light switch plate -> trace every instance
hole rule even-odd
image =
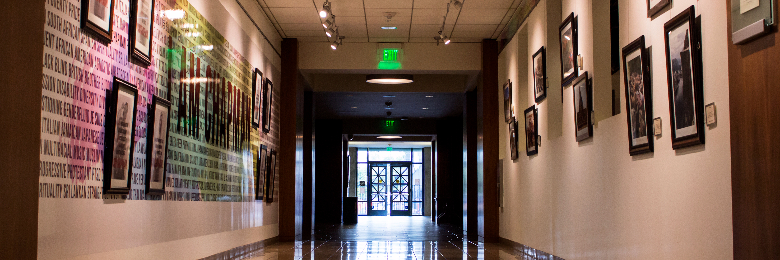
[[[657,136],[661,136],[662,134],[662,121],[660,117],[653,119],[653,123],[654,135]]]
[[[706,119],[706,123],[709,127],[717,123],[716,105],[714,103],[710,103],[705,107]]]

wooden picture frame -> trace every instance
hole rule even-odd
[[[504,111],[505,118],[505,122],[507,123],[511,122],[513,118],[512,103],[512,84],[510,80],[507,80],[507,81],[503,86]]]
[[[263,107],[262,129],[264,133],[269,133],[271,125],[272,104],[273,88],[273,84],[270,79],[266,78],[265,80],[265,84],[263,84],[263,95],[262,99]]]
[[[533,87],[535,96],[535,102],[539,103],[546,98],[547,94],[546,75],[546,51],[543,45],[537,52],[533,54],[532,59],[532,67],[534,83]]]
[[[135,141],[136,115],[138,96],[138,91],[136,87],[129,83],[114,76],[113,87],[110,91],[106,109],[104,158],[103,163],[104,176],[103,177],[103,194],[118,194],[127,195],[131,187],[133,154]]]
[[[593,106],[592,101],[592,88],[590,80],[588,77],[588,72],[586,71],[573,81],[572,87],[573,93],[574,112],[575,128],[574,127],[576,140],[578,142],[585,140],[593,136],[592,111]]]
[[[509,123],[510,143],[510,155],[512,160],[516,160],[519,156],[517,145],[518,141],[518,133],[517,126],[518,126],[517,122],[513,117]]]
[[[256,68],[253,73],[252,90],[252,124],[255,128],[259,128],[261,123],[261,117],[262,97],[263,81],[262,77],[263,75],[261,71]]]
[[[92,33],[98,41],[107,44],[112,41],[114,9],[115,5],[115,0],[82,0],[81,12],[81,28],[86,30]]]
[[[145,180],[146,194],[161,195],[165,193],[165,185],[167,174],[167,163],[168,141],[171,103],[163,98],[155,95],[153,98],[148,110],[146,146],[146,173]]]
[[[695,20],[695,7],[691,6],[664,24],[664,31],[666,58],[668,94],[669,100],[670,122],[673,149],[677,149],[705,143],[704,130],[704,120],[703,105],[701,45],[698,29]]]
[[[253,148],[255,152],[255,170],[256,174],[255,183],[255,200],[262,200],[264,199],[266,183],[267,160],[268,154],[267,146],[263,145],[257,146],[253,144]]]
[[[624,89],[626,101],[626,112],[629,149],[630,156],[651,152],[654,150],[654,140],[652,132],[653,114],[652,89],[649,65],[649,56],[645,47],[644,35],[640,37],[629,44],[622,49],[622,56],[624,80]]]
[[[572,12],[559,27],[559,34],[561,66],[561,71],[562,87],[566,86],[579,76],[578,65],[578,38],[577,19]]]
[[[145,66],[147,66],[151,64],[154,22],[154,14],[155,0],[130,0],[130,27],[128,32],[129,36],[129,53],[131,53],[132,58]]]
[[[670,4],[671,0],[646,0],[647,6],[647,17],[649,18],[654,16]]]
[[[524,111],[525,130],[526,142],[526,146],[527,156],[538,154],[538,148],[539,150],[538,141],[538,111],[535,105],[533,105]]]
[[[265,189],[265,196],[266,202],[273,202],[274,191],[275,185],[275,177],[276,161],[277,153],[274,149],[270,149],[270,151],[267,157],[266,168],[266,174],[265,178],[266,182]]]

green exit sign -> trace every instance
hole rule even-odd
[[[387,146],[386,151],[393,151],[393,148],[392,147],[388,147]]]
[[[397,61],[398,59],[398,49],[384,49],[383,52],[383,61]]]
[[[394,120],[386,120],[386,127],[394,127]]]

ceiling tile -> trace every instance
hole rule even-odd
[[[478,16],[461,16],[458,20],[458,25],[464,24],[465,25],[477,25],[496,24],[500,24],[502,20],[503,17]]]
[[[294,37],[296,38],[300,41],[305,42],[329,42],[328,38],[324,36],[320,37]]]
[[[370,38],[371,42],[407,42],[408,38],[409,37],[372,37]]]
[[[411,23],[411,16],[407,16],[403,17],[396,17],[391,20],[391,22],[387,22],[387,19],[384,17],[366,17],[367,23],[370,25],[380,25],[385,26],[383,25],[394,26],[399,26],[406,25],[407,28],[410,23]]]
[[[364,0],[365,8],[408,8],[408,9],[412,8],[412,0],[394,0],[390,1],[386,0]]]
[[[337,18],[346,17],[363,17],[365,16],[364,9],[362,8],[335,8],[335,6],[332,10],[333,14],[335,14]]]
[[[331,6],[334,10],[333,9],[334,13],[340,8],[349,8],[353,9],[360,8],[360,9],[364,8],[363,3],[362,1],[350,0],[329,0],[330,3],[331,1]],[[323,3],[326,1],[324,0],[314,0],[314,1],[317,5],[317,6],[321,8]]]
[[[372,40],[373,42],[374,38],[398,38],[403,37],[405,42],[409,35],[409,29],[407,28],[399,28],[395,30],[384,30],[377,27],[374,28],[370,27],[368,28],[369,36]]]
[[[515,0],[460,0],[463,1],[463,9],[474,8],[509,8]],[[522,2],[521,0],[516,2]]]
[[[302,30],[304,31],[298,30],[289,30],[284,33],[289,37],[319,37],[326,36],[325,32],[322,30]]]
[[[467,31],[488,32],[492,33],[495,29],[496,29],[497,25],[463,25],[459,24],[455,26],[455,32]]]
[[[366,8],[365,10],[366,16],[371,17],[375,16],[378,17],[386,17],[385,13],[396,13],[394,17],[406,17],[411,16],[412,10],[411,8],[406,9],[384,8]]]
[[[413,15],[412,24],[441,24],[444,15],[447,10],[442,8],[440,9],[417,9],[417,8],[413,10]]]
[[[411,37],[424,37],[433,39],[434,35],[435,36],[439,29],[439,25],[413,25],[411,31]]]
[[[281,26],[281,28],[285,31],[291,30],[293,31],[314,30],[323,30],[322,24],[318,23],[283,23],[279,25]]]
[[[344,43],[354,42],[368,42],[368,38],[364,37],[348,37],[343,40]]]
[[[306,7],[310,8],[314,11],[314,7],[312,4],[311,0],[258,0],[263,6],[274,7]]]
[[[269,8],[270,11],[279,23],[320,23],[320,19],[315,9],[313,8]]]
[[[365,27],[366,21],[365,23],[366,18],[362,16],[354,17],[339,17],[337,16],[336,20],[336,24],[340,27]]]
[[[415,0],[414,3],[414,8],[446,8],[447,3],[451,2],[448,0]]]
[[[411,42],[417,42],[415,43],[424,42],[430,42],[432,43],[437,41],[432,38],[434,37],[414,37],[409,40]]]
[[[453,39],[460,38],[491,38],[494,31],[493,30],[487,31],[461,31],[456,29],[452,34],[453,38]]]

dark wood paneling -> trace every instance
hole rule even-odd
[[[478,130],[481,136],[478,151],[482,153],[478,158],[482,160],[478,168],[481,172],[479,189],[480,203],[480,221],[481,227],[480,234],[486,242],[498,242],[498,203],[496,194],[497,184],[497,175],[499,136],[498,121],[499,123],[499,109],[498,102],[499,98],[498,79],[498,45],[496,40],[485,39],[482,44],[482,86],[483,86],[480,103],[481,111],[479,115],[482,128]]]
[[[300,221],[296,216],[296,208],[302,208],[301,201],[296,199],[296,189],[302,188],[296,184],[299,173],[296,160],[297,140],[297,122],[299,101],[298,96],[299,89],[298,74],[298,39],[285,39],[282,41],[281,84],[277,89],[280,93],[279,107],[280,111],[280,141],[278,162],[279,166],[279,237],[280,241],[292,241],[301,234],[295,230],[300,230],[300,223],[296,223],[296,219]]]
[[[313,182],[314,173],[313,162],[314,144],[313,127],[314,123],[313,118],[313,96],[312,92],[308,91],[304,93],[304,108],[303,153],[303,161],[304,165],[303,174],[303,183],[302,190],[303,194],[302,225],[301,229],[303,239],[306,239],[311,236],[313,224],[313,189],[314,191]]]
[[[315,212],[315,229],[319,229],[318,225],[323,224],[328,227],[331,224],[337,224],[341,222],[342,162],[342,122],[338,120],[315,120],[316,131],[315,144],[316,149],[315,158],[315,204],[314,208]]]
[[[437,219],[437,223],[449,225],[456,227],[462,227],[463,213],[463,195],[462,182],[463,178],[462,155],[462,142],[463,144],[462,130],[463,122],[461,118],[445,118],[447,119],[438,120],[436,128],[437,135],[436,148],[437,165],[435,183],[436,183],[435,192],[438,216],[444,213],[443,218]]]
[[[464,173],[462,186],[463,190],[463,202],[465,205],[465,212],[463,212],[464,229],[466,230],[469,240],[478,240],[479,230],[478,218],[479,214],[478,196],[478,149],[477,151],[478,139],[478,93],[479,89],[466,93],[466,101],[464,117],[464,130],[463,135],[464,139],[463,146],[463,161]]]
[[[10,2],[4,1],[0,13],[0,26],[4,34],[0,41],[0,102],[0,137],[0,176],[3,180],[0,185],[0,259],[35,259],[37,255],[38,231],[38,195],[41,107],[41,87],[43,54],[42,49],[45,10],[44,1],[33,1],[11,0]]]
[[[780,130],[780,75],[777,63],[780,58],[780,38],[776,32],[744,45],[731,45],[731,28],[727,28],[729,49],[729,102],[731,141],[732,185],[732,204],[734,247],[734,259],[780,259],[780,202]]]

